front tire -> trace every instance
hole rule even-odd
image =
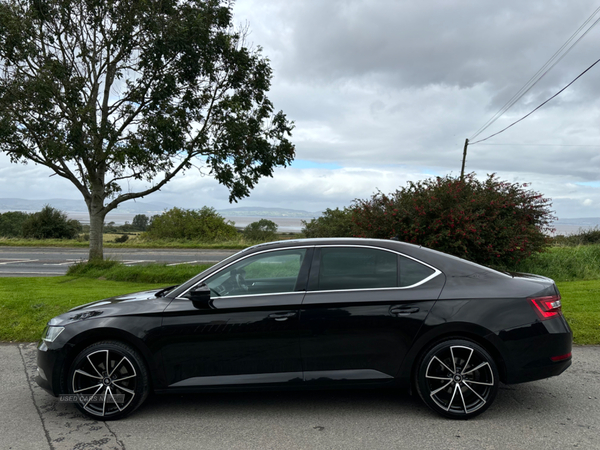
[[[454,419],[468,419],[483,413],[493,402],[497,393],[499,380],[498,371],[494,360],[484,348],[471,341],[460,339],[450,339],[433,346],[420,360],[416,375],[416,385],[419,395],[426,405],[439,414]]]
[[[106,341],[93,344],[81,351],[74,360],[68,374],[67,384],[68,392],[77,398],[76,406],[82,413],[96,420],[113,420],[122,418],[132,413],[143,403],[149,392],[149,379],[147,370],[143,360],[137,351],[124,343],[113,341]]]

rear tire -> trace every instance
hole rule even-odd
[[[77,398],[76,406],[82,413],[96,420],[113,420],[120,419],[132,413],[144,402],[149,392],[149,381],[148,372],[142,358],[137,351],[128,345],[115,341],[103,341],[91,345],[80,352],[73,361],[66,380],[68,392]]]
[[[426,352],[420,360],[416,374],[416,386],[420,397],[429,408],[445,417],[462,420],[469,419],[483,413],[493,402],[497,394],[499,379],[497,367],[493,358],[484,348],[474,342],[462,339],[450,339],[439,343]]]

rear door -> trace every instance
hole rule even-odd
[[[391,380],[397,373],[404,357],[423,322],[439,295],[444,283],[444,275],[434,268],[411,258],[382,248],[355,245],[341,246],[324,246],[316,248],[311,269],[308,291],[302,303],[300,325],[302,332],[301,347],[305,381],[312,384],[341,380],[352,382]]]

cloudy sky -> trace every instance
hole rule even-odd
[[[270,59],[274,74],[270,97],[277,110],[282,109],[295,124],[296,160],[290,168],[276,170],[273,178],[262,179],[250,197],[233,206],[227,203],[228,192],[212,179],[191,171],[142,201],[161,201],[184,207],[274,206],[315,211],[348,205],[356,198],[365,198],[378,190],[391,192],[409,181],[460,173],[463,144],[517,92],[600,6],[598,0],[503,0],[430,0],[424,2],[393,0],[237,0],[234,9],[236,23],[248,24],[251,34],[248,41],[263,48],[263,54]],[[467,170],[483,177],[495,171],[504,180],[531,183],[531,188],[553,199],[554,208],[559,218],[600,217],[600,63],[557,98],[515,127],[488,141],[468,147]],[[562,88],[600,57],[597,44],[600,40],[600,24],[592,29],[532,90],[477,138],[483,138],[514,122]],[[36,199],[56,197],[77,199],[79,195],[69,183],[51,176],[50,170],[32,165],[11,165],[3,154],[0,158],[0,196]]]

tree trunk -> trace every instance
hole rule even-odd
[[[106,213],[104,210],[103,199],[98,200],[96,196],[92,195],[92,199],[88,205],[90,224],[90,233],[89,260],[103,260],[103,233],[104,221]]]

